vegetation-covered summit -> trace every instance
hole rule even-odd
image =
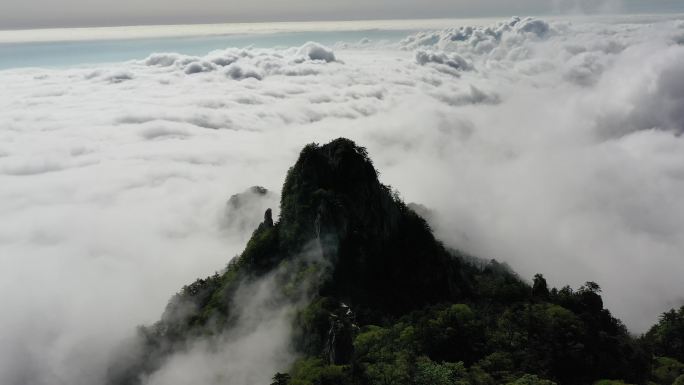
[[[186,286],[171,300],[159,323],[139,329],[140,345],[136,353],[115,361],[110,371],[111,384],[135,384],[161,366],[172,352],[183,351],[194,338],[217,336],[236,325],[235,296],[241,286],[267,278],[274,280],[273,303],[296,303],[291,344],[301,356],[287,372],[274,373],[274,385],[335,384],[381,385],[514,384],[618,384],[622,383],[671,385],[682,383],[684,348],[682,343],[684,310],[668,313],[644,338],[634,339],[603,305],[599,286],[591,281],[576,290],[549,288],[541,275],[535,276],[532,286],[516,276],[508,267],[493,260],[487,262],[446,248],[434,238],[428,223],[400,200],[397,194],[378,181],[378,175],[365,149],[346,139],[338,139],[324,145],[308,144],[288,173],[282,190],[279,220],[274,221],[269,209],[241,255],[235,258],[224,271]]]

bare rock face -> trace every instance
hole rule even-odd
[[[264,222],[265,226],[269,227],[273,227],[272,211],[270,208],[266,210],[264,216]]]

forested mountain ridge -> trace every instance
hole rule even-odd
[[[171,301],[158,324],[140,328],[137,349],[112,362],[109,379],[111,384],[138,384],[167,362],[169,355],[187,349],[194,339],[218,337],[240,323],[240,294],[244,287],[268,280],[271,290],[269,307],[290,306],[292,331],[290,344],[299,358],[284,372],[273,374],[274,385],[335,384],[381,385],[386,384],[590,384],[601,380],[601,384],[680,384],[684,382],[684,308],[665,314],[660,323],[642,338],[631,337],[624,325],[604,308],[598,284],[589,282],[576,290],[549,288],[541,274],[529,285],[506,266],[495,261],[483,261],[444,247],[434,236],[426,221],[405,205],[394,191],[379,182],[378,175],[365,149],[346,139],[338,139],[324,145],[311,144],[304,147],[295,165],[290,169],[282,189],[279,220],[275,222],[269,209],[242,253],[223,272],[187,285]]]

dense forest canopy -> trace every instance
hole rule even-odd
[[[578,288],[550,288],[542,275],[536,274],[530,284],[516,275],[509,267],[494,260],[484,260],[447,248],[435,239],[427,222],[401,200],[391,188],[380,183],[376,171],[365,149],[344,138],[323,145],[311,144],[304,147],[295,165],[289,171],[282,189],[279,220],[274,221],[270,208],[241,255],[232,260],[224,271],[186,286],[171,299],[159,323],[140,328],[135,349],[129,349],[112,362],[109,375],[111,385],[137,385],[167,362],[171,355],[188,349],[195,338],[215,339],[243,322],[239,297],[246,286],[269,281],[269,307],[287,306],[292,331],[289,343],[298,357],[286,370],[272,374],[273,385],[353,384],[357,385],[554,384],[684,384],[684,307],[663,314],[659,323],[643,336],[635,337],[603,305],[600,285],[591,281]]]

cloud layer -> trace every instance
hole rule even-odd
[[[262,218],[264,205],[275,205],[284,175],[305,143],[347,136],[368,147],[384,182],[400,190],[405,200],[423,204],[434,211],[434,225],[441,240],[478,255],[506,261],[526,278],[540,271],[555,285],[579,285],[590,279],[603,285],[606,305],[634,331],[643,331],[661,312],[683,302],[684,204],[678,193],[684,190],[684,69],[684,22],[668,20],[649,23],[554,21],[515,18],[503,24],[420,33],[390,47],[365,41],[329,49],[314,43],[289,49],[228,49],[193,58],[168,52],[125,63],[59,70],[19,69],[0,72],[0,223],[0,301],[3,305],[0,329],[0,384],[98,384],[112,349],[138,325],[156,320],[170,296],[184,284],[222,268],[243,247],[250,228],[227,225],[226,202],[231,195],[258,184],[276,193],[240,212],[247,224]]]

